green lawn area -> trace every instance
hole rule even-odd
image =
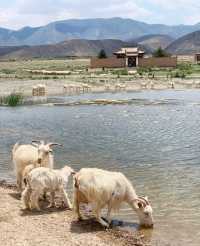
[[[59,71],[67,71],[82,70],[87,69],[85,68],[89,66],[89,59],[53,59],[45,60],[37,59],[34,59],[30,60],[2,61],[0,63],[0,78],[6,78],[27,79],[40,79],[41,75],[36,75],[29,72],[26,71],[28,70],[38,70]],[[59,76],[43,76],[41,79],[55,78],[59,78]]]
[[[141,76],[139,77],[162,78],[196,78],[200,77],[200,65],[182,64],[178,64],[177,68],[172,69],[170,68],[138,68],[137,70],[138,74],[134,75],[133,73],[132,75],[128,73],[127,69],[107,69],[103,71],[99,69],[89,72],[86,71],[86,68],[89,68],[90,63],[89,59],[49,59],[44,60],[40,59],[34,59],[30,60],[26,60],[0,61],[0,78],[11,79],[28,79],[32,80],[39,79],[65,79],[71,76],[66,75],[52,74],[50,75],[39,73],[30,72],[30,70],[36,70],[59,71],[69,71],[73,74],[80,74],[80,76],[90,77],[95,76],[100,76],[103,74],[107,75],[110,77],[124,77],[128,76],[130,78]]]

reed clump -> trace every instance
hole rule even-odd
[[[0,99],[0,103],[1,105],[5,105],[13,107],[20,105],[23,103],[23,95],[20,93],[16,93],[14,92],[6,96],[1,97]]]

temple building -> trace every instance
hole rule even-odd
[[[120,59],[121,58],[126,59],[126,67],[137,67],[139,63],[139,58],[143,58],[145,53],[145,52],[138,47],[124,47],[119,50],[120,51],[114,52],[114,56],[115,54],[116,58]]]

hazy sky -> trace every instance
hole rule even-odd
[[[150,23],[179,24],[192,24],[200,22],[200,0],[96,0],[22,0],[0,0],[0,27],[4,27],[16,29],[26,26],[40,26],[56,20],[60,20],[72,18],[115,17],[117,16],[126,18],[130,18]]]

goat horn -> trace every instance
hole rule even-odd
[[[32,140],[32,144],[33,143],[45,144],[45,141],[41,140]]]
[[[142,203],[145,208],[147,205],[146,201],[145,201],[139,197],[135,199],[132,201]]]
[[[30,144],[33,145],[33,146],[38,148],[39,145],[37,143],[33,142]]]
[[[149,202],[143,197],[138,197],[139,199],[140,200],[146,203],[145,204],[145,205],[149,205]]]
[[[49,147],[54,146],[64,146],[62,144],[56,143],[49,143],[49,145],[48,143]]]
[[[32,143],[40,143],[40,140],[32,140]]]

